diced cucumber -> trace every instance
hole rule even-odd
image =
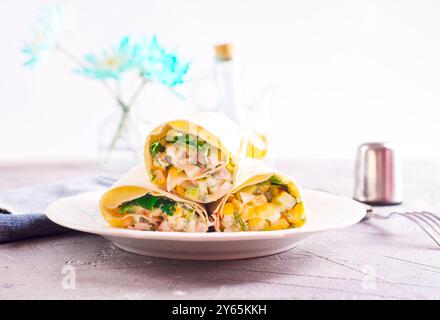
[[[291,209],[296,203],[296,202],[295,198],[291,195],[284,191],[283,191],[275,197],[272,201],[272,203],[276,205],[279,209],[282,212]]]
[[[195,210],[194,209],[191,209],[186,211],[187,212],[186,217],[189,222],[194,216],[195,212]]]
[[[190,186],[192,187],[187,187],[186,190],[185,196],[190,199],[198,199],[200,194],[200,191],[198,186]]]
[[[252,201],[255,197],[255,195],[251,193],[245,192],[238,192],[238,196],[241,200],[243,204],[247,204],[247,203]]]
[[[120,206],[119,211],[121,214],[130,213],[133,211],[134,204],[130,203],[125,203]]]

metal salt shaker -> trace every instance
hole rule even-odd
[[[354,199],[372,205],[394,205],[402,202],[402,192],[401,167],[400,160],[396,154],[396,152],[391,143],[379,143],[364,143],[358,147],[356,159]]]

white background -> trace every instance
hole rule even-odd
[[[275,157],[320,158],[352,158],[358,144],[370,140],[387,140],[396,142],[406,159],[440,159],[440,93],[440,1],[369,1],[365,0],[257,1],[218,0],[100,1],[60,1],[73,6],[76,14],[76,28],[65,32],[62,43],[78,55],[99,51],[117,42],[125,34],[157,34],[169,47],[177,46],[182,54],[193,61],[190,77],[196,78],[211,71],[213,58],[212,44],[230,40],[239,46],[243,61],[245,100],[251,102],[269,85],[275,88],[265,105],[265,113],[271,124],[271,152]],[[71,73],[72,65],[61,56],[55,54],[43,65],[32,72],[21,66],[25,59],[19,50],[37,16],[39,8],[50,1],[1,0],[0,6],[0,160],[91,159],[96,156],[98,130],[105,118],[116,111],[115,105],[99,83]],[[170,115],[176,115],[190,111],[190,99],[184,102],[157,88],[149,88],[139,101],[135,111],[155,123]]]

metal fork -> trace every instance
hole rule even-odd
[[[440,247],[440,217],[432,213],[424,211],[406,212],[405,213],[399,212],[392,212],[385,215],[381,214],[375,213],[372,208],[367,208],[367,218],[387,219],[392,216],[397,215],[406,218],[414,223],[420,228]]]

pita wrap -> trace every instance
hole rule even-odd
[[[306,212],[301,194],[301,188],[293,179],[277,171],[258,159],[245,158],[239,161],[237,174],[233,189],[222,198],[214,203],[209,204],[209,208],[215,222],[215,227],[217,231],[227,232],[242,231],[255,231],[276,230],[301,227],[306,221]]]
[[[133,168],[124,176],[115,183],[102,197],[100,201],[100,210],[105,219],[114,227],[151,231],[171,231],[194,232],[207,232],[210,224],[205,206],[178,197],[159,188],[150,182],[143,164]]]
[[[202,112],[191,116],[185,117],[178,120],[169,121],[157,127],[147,137],[144,150],[144,155],[147,173],[153,183],[160,188],[184,198],[201,203],[209,203],[219,199],[231,190],[236,168],[237,159],[243,154],[253,149],[247,145],[249,140],[237,124],[231,120],[223,112]]]

